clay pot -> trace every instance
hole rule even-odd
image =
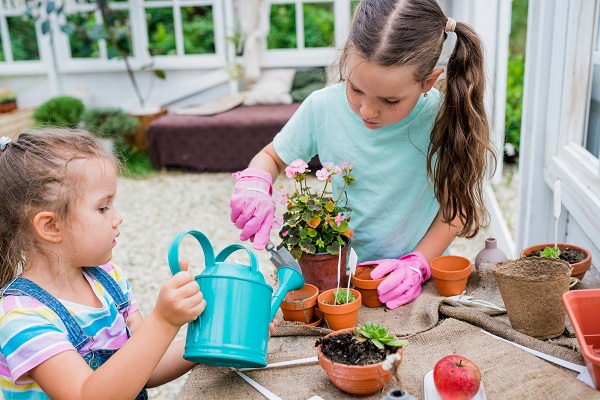
[[[364,266],[357,267],[355,274],[351,276],[351,282],[354,286],[361,294],[362,300],[362,304],[368,307],[379,307],[383,305],[378,298],[377,288],[379,285],[387,276],[376,280],[371,279],[370,273],[377,265],[366,265]]]
[[[504,262],[508,260],[508,258],[502,250],[497,247],[497,243],[495,238],[487,238],[485,241],[485,247],[476,255],[475,262],[475,269],[479,270],[480,263],[495,264],[499,262]]]
[[[287,321],[298,321],[307,324],[312,323],[314,318],[315,309],[319,292],[317,287],[313,285],[304,283],[306,284],[301,289],[289,291],[286,295],[280,306],[283,314],[283,318]]]
[[[305,282],[316,286],[320,292],[330,289],[338,287],[338,268],[339,254],[334,255],[327,253],[318,253],[316,254],[302,254],[298,260]],[[347,251],[351,246],[347,245],[342,248],[341,261],[339,268],[340,272],[340,287],[347,287],[348,279],[346,272]]]
[[[586,254],[586,258],[578,263],[569,264],[573,267],[573,269],[571,276],[581,280],[583,279],[586,272],[591,267],[592,257],[590,251],[584,248],[570,244],[562,243],[558,243],[557,245],[559,249],[570,248],[582,252]],[[547,247],[554,247],[554,243],[549,243],[545,244],[541,244],[528,247],[522,250],[520,254],[520,258],[525,257],[532,253],[541,251]]]
[[[335,386],[347,393],[354,395],[364,396],[376,393],[382,390],[392,377],[391,371],[382,369],[382,362],[376,364],[366,365],[351,365],[333,362],[323,354],[320,345],[317,348],[318,361],[320,365],[326,373]],[[353,328],[349,328],[336,331],[324,336],[329,337],[341,334],[342,333],[352,333]],[[397,353],[402,357],[403,348],[399,348]]]
[[[313,319],[312,319],[311,323],[307,323],[306,325],[315,327],[320,326],[322,322],[324,317],[322,312],[317,308],[315,308],[314,313]]]
[[[436,287],[441,296],[448,297],[461,294],[465,290],[468,278],[472,270],[471,261],[464,257],[453,255],[445,255],[434,258],[430,263],[431,273],[434,279]]]
[[[323,314],[326,321],[330,329],[337,330],[348,328],[353,328],[356,324],[358,313],[362,303],[360,292],[354,289],[350,289],[350,290],[356,299],[355,301],[347,304],[338,304],[334,305],[334,293],[336,289],[330,289],[321,293],[318,297],[318,307]]]

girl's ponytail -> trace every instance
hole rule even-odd
[[[484,182],[487,165],[487,152],[491,153],[495,160],[495,156],[490,140],[490,130],[484,106],[484,96],[485,78],[482,46],[479,37],[468,25],[458,22],[454,29],[457,38],[455,47],[447,63],[446,93],[443,105],[438,115],[431,134],[431,142],[428,153],[428,174],[434,182],[436,197],[440,205],[440,210],[443,221],[449,223],[459,216],[462,226],[459,236],[470,238],[474,237],[485,223],[487,218],[484,203]]]

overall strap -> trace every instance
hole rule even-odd
[[[120,312],[131,304],[130,300],[128,300],[128,296],[124,295],[121,289],[118,285],[116,281],[104,270],[100,267],[85,267],[84,270],[91,275],[100,283],[113,299],[118,310]]]
[[[0,293],[3,296],[8,295],[23,296],[27,296],[35,299],[51,309],[61,319],[67,330],[67,335],[69,340],[78,351],[91,339],[83,330],[69,312],[64,305],[42,288],[33,282],[25,278],[17,277],[3,287]]]

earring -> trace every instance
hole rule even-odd
[[[426,97],[428,96],[428,92],[425,92],[423,96]]]

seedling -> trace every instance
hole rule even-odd
[[[352,292],[350,290],[346,289],[337,289],[334,293],[334,304],[346,304],[354,302],[356,299]]]
[[[374,323],[366,322],[361,326],[356,326],[353,333],[357,336],[357,340],[362,341],[370,340],[374,345],[380,349],[384,349],[385,346],[396,348],[402,347],[408,344],[408,341],[404,340],[396,340],[394,336],[390,333],[388,328]]]
[[[560,252],[559,248],[557,247],[547,247],[540,251],[540,255],[541,257],[552,258],[559,258]]]

